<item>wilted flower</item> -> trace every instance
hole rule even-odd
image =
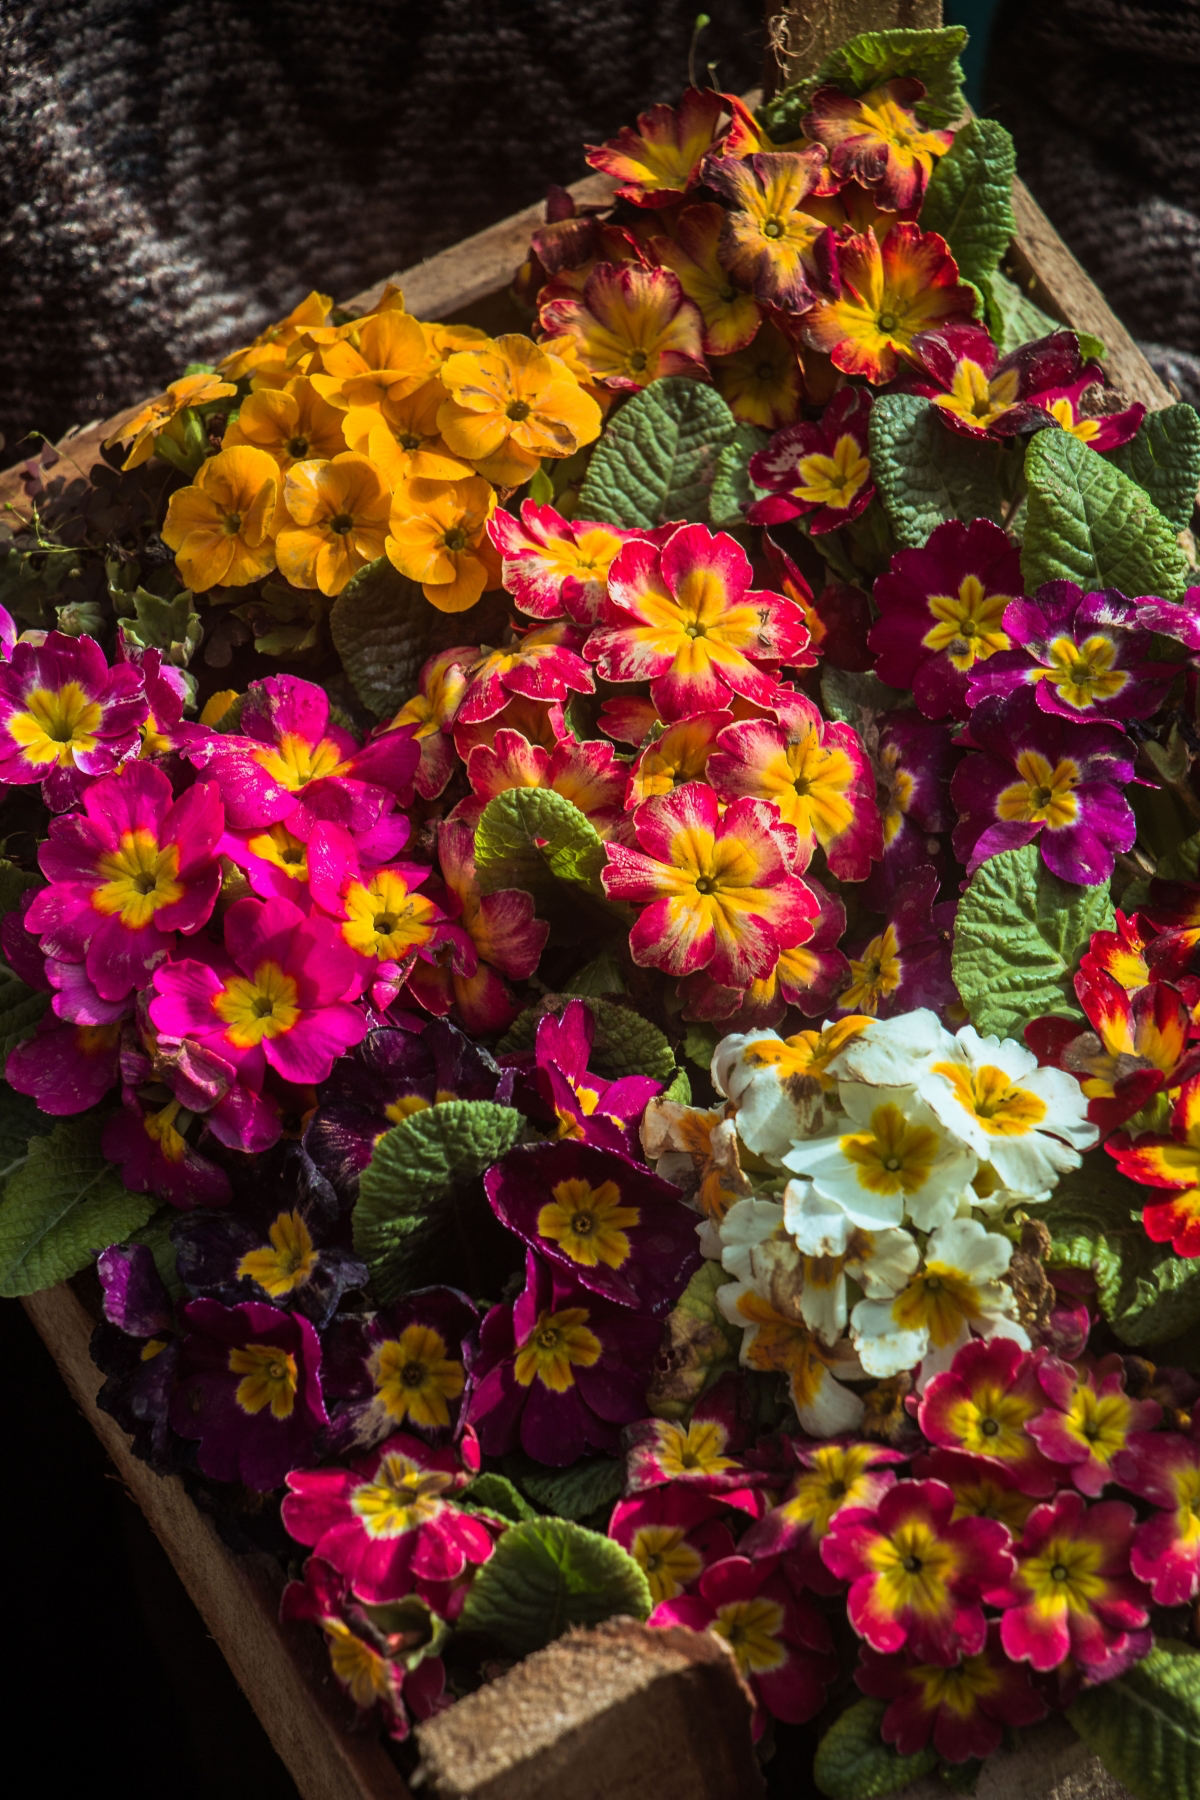
[[[710,1067],[715,1088],[735,1105],[737,1132],[750,1151],[773,1160],[784,1156],[795,1139],[810,1135],[840,1110],[836,1078],[828,1072],[830,1064],[869,1021],[864,1017],[846,1017],[818,1031],[810,1029],[781,1040],[775,1032],[763,1030],[725,1036],[716,1047]]]
[[[805,209],[804,202],[819,185],[825,152],[819,146],[802,152],[753,154],[743,159],[725,157],[711,158],[705,168],[705,181],[731,205],[722,230],[720,252],[723,265],[762,302],[790,313],[803,313],[813,304],[813,286],[826,284],[828,255],[817,265],[816,250],[825,230],[824,223]]]
[[[157,438],[185,408],[194,408],[235,394],[236,386],[214,372],[201,372],[183,378],[169,385],[163,394],[148,402],[103,442],[106,449],[119,445],[128,451],[121,470],[128,471],[146,462],[153,454]]]
[[[802,125],[805,133],[830,151],[830,162],[835,176],[855,179],[871,189],[879,207],[900,214],[918,208],[936,160],[948,151],[953,143],[953,132],[926,128],[911,109],[925,94],[924,85],[913,77],[894,78],[854,98],[835,87],[822,87],[815,93]]]

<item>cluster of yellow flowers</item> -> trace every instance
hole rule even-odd
[[[314,292],[249,346],[226,357],[216,372],[185,376],[128,421],[112,441],[127,447],[126,469],[148,460],[159,437],[176,429],[185,409],[244,394],[226,424],[219,451],[202,463],[191,485],[172,494],[162,534],[192,592],[251,584],[275,569],[293,586],[336,596],[359,569],[385,554],[443,612],[465,611],[500,580],[500,564],[485,530],[501,493],[527,481],[545,458],[567,457],[599,436],[602,409],[569,362],[518,334],[491,339],[477,328],[424,323],[405,311],[401,290],[388,286],[375,313],[335,325],[330,298]]]

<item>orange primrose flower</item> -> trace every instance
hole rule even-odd
[[[931,175],[934,160],[949,151],[953,142],[953,132],[926,129],[911,108],[926,93],[923,84],[914,78],[895,78],[853,99],[836,87],[824,87],[814,95],[810,111],[803,121],[805,132],[829,148],[833,173],[841,178],[853,177],[874,191],[882,208],[901,214],[918,208]]]
[[[772,432],[797,421],[804,392],[803,366],[796,346],[775,323],[766,320],[749,346],[730,354],[714,358],[711,367],[713,382],[739,422],[755,425]]]
[[[441,378],[449,396],[438,409],[437,422],[451,453],[468,459],[480,473],[501,487],[521,485],[538,467],[542,457],[567,457],[599,436],[602,415],[595,401],[583,391],[565,363],[521,334],[508,334],[481,347],[452,355],[442,366]]]
[[[396,306],[390,307],[355,323],[350,335],[321,346],[322,372],[311,376],[317,391],[334,406],[345,412],[352,407],[378,407],[386,397],[397,401],[420,386],[434,369],[434,358],[420,322]]]
[[[241,586],[255,582],[275,568],[276,554],[270,533],[281,481],[279,466],[267,452],[249,445],[223,450],[202,464],[193,484],[172,494],[162,532],[163,541],[176,552],[176,564],[183,583],[194,592],[205,592],[216,585]]]
[[[959,283],[957,265],[938,233],[922,233],[916,223],[902,222],[892,228],[881,246],[873,232],[850,236],[836,245],[835,300],[818,301],[802,322],[805,340],[816,349],[828,353],[837,368],[881,386],[895,377],[902,357],[916,362],[912,349],[914,336],[950,322],[969,323],[974,313],[974,290]]]
[[[826,228],[803,207],[818,184],[824,151],[816,147],[800,154],[767,153],[740,160],[731,158],[713,159],[708,168],[708,182],[732,205],[722,229],[721,256],[725,268],[761,301],[798,314],[812,305],[813,293],[808,277],[813,272],[814,248]]]
[[[721,93],[688,87],[677,110],[665,104],[656,105],[638,116],[637,129],[626,127],[614,138],[598,146],[586,146],[586,160],[592,167],[614,176],[621,184],[616,194],[640,207],[663,208],[678,202],[697,177],[699,164],[713,146],[725,102]]]
[[[284,499],[288,520],[277,533],[276,550],[280,572],[294,587],[318,589],[328,596],[338,595],[357,571],[383,554],[392,499],[379,471],[364,455],[345,451],[329,461],[312,460],[296,464],[286,475]]]
[[[271,373],[283,375],[287,365],[287,353],[309,328],[325,326],[333,309],[332,298],[313,290],[287,316],[269,326],[253,340],[252,344],[229,354],[218,365],[220,372],[233,381]]]
[[[421,583],[425,597],[439,611],[450,613],[468,610],[486,590],[500,586],[500,560],[487,535],[486,526],[496,506],[496,490],[480,475],[465,480],[443,483],[414,479],[399,485],[393,499],[385,552],[399,572]]]
[[[581,296],[562,295],[542,307],[540,321],[552,348],[559,334],[574,340],[581,363],[599,380],[614,388],[639,390],[662,376],[680,374],[703,378],[707,375],[703,354],[703,322],[698,309],[686,296],[674,271],[630,265],[599,264],[589,275]]]
[[[247,443],[268,451],[285,474],[295,463],[315,458],[331,459],[347,449],[342,427],[343,415],[323,400],[306,376],[291,380],[284,388],[262,388],[244,399],[237,417],[228,425],[221,444],[224,449]]]
[[[652,237],[649,247],[660,265],[674,270],[687,297],[699,308],[704,323],[703,348],[708,354],[729,354],[749,344],[759,327],[763,313],[752,295],[739,287],[723,266],[717,252],[725,215],[723,209],[714,204],[690,206],[683,210],[675,226],[675,238]]]
[[[442,382],[435,376],[411,393],[398,400],[384,399],[378,407],[354,407],[340,415],[348,447],[368,456],[377,465],[391,489],[413,477],[429,480],[456,480],[470,477],[474,472],[469,462],[451,454],[441,435],[437,422],[438,410],[448,396]]]
[[[118,444],[129,449],[121,470],[127,471],[144,463],[153,453],[156,440],[163,431],[185,408],[200,406],[217,399],[234,395],[236,386],[221,379],[218,375],[203,373],[185,377],[169,385],[165,392],[147,403],[103,443],[106,449]]]

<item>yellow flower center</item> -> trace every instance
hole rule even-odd
[[[660,1526],[643,1526],[636,1532],[630,1553],[646,1573],[653,1603],[657,1604],[673,1598],[701,1574],[704,1562],[695,1548],[687,1542],[683,1528]]]
[[[1053,830],[1062,829],[1078,817],[1079,803],[1074,791],[1081,779],[1080,767],[1073,759],[1063,758],[1054,766],[1038,752],[1026,750],[1017,757],[1017,767],[1022,779],[1001,790],[995,804],[998,819],[1025,823],[1043,823]]]
[[[838,510],[847,508],[869,478],[870,466],[853,435],[845,434],[837,440],[832,456],[822,453],[814,453],[802,459],[798,466],[799,483],[793,491],[796,497],[816,505],[828,506]]]
[[[320,1260],[305,1222],[297,1211],[279,1214],[268,1229],[269,1246],[246,1253],[238,1264],[237,1276],[253,1279],[274,1300],[294,1292],[310,1279]]]
[[[253,855],[278,867],[290,877],[298,881],[308,881],[307,846],[289,832],[285,825],[277,823],[248,840],[247,848]]]
[[[343,901],[347,916],[341,933],[349,946],[360,954],[384,961],[399,961],[412,949],[427,943],[434,934],[433,905],[422,895],[410,892],[403,877],[394,870],[382,869],[373,873],[367,882],[351,882]]]
[[[236,1390],[236,1402],[246,1414],[255,1415],[268,1406],[275,1419],[289,1418],[293,1410],[298,1384],[296,1361],[292,1354],[269,1344],[253,1343],[230,1349],[228,1364],[230,1371],[243,1377]]]
[[[842,1153],[855,1168],[859,1185],[874,1193],[885,1195],[900,1193],[910,1195],[921,1190],[928,1180],[939,1149],[938,1134],[928,1126],[910,1123],[895,1104],[886,1103],[873,1111],[869,1130],[842,1136],[839,1141]]]
[[[1118,1393],[1099,1397],[1087,1384],[1080,1383],[1077,1387],[1066,1420],[1066,1431],[1102,1464],[1108,1466],[1115,1455],[1125,1447],[1131,1416],[1131,1404],[1127,1396]]]
[[[688,1426],[664,1423],[658,1425],[659,1444],[658,1461],[664,1477],[672,1479],[689,1474],[717,1474],[735,1466],[733,1460],[724,1455],[728,1440],[725,1428],[715,1421],[694,1421]]]
[[[818,1539],[825,1534],[833,1518],[844,1506],[865,1503],[866,1474],[872,1453],[868,1445],[846,1447],[822,1447],[815,1452],[816,1467],[796,1479],[790,1495],[779,1510],[789,1522],[810,1524],[812,1538]]]
[[[1103,1551],[1096,1543],[1055,1536],[1048,1542],[1039,1554],[1022,1561],[1019,1574],[1032,1594],[1037,1611],[1043,1615],[1058,1613],[1064,1606],[1070,1611],[1088,1613],[1095,1601],[1104,1597],[1108,1585],[1100,1573]]]
[[[230,1041],[237,1049],[247,1049],[289,1031],[301,1017],[296,982],[275,963],[265,961],[256,967],[253,978],[234,975],[212,1000],[213,1010],[226,1025]]]
[[[744,1677],[777,1669],[787,1660],[787,1651],[780,1638],[784,1622],[783,1608],[777,1603],[761,1596],[750,1600],[728,1603],[720,1607],[709,1628],[727,1640],[733,1650],[741,1673]]]
[[[622,1205],[620,1191],[615,1181],[609,1180],[594,1189],[585,1179],[573,1178],[561,1181],[552,1188],[553,1199],[539,1210],[537,1224],[539,1235],[555,1242],[577,1264],[591,1268],[601,1264],[614,1269],[621,1268],[630,1255],[630,1244],[625,1228],[640,1224],[640,1208]]]
[[[1051,666],[1040,677],[1054,686],[1065,703],[1081,711],[1096,702],[1111,699],[1127,685],[1129,677],[1126,672],[1115,669],[1116,649],[1111,640],[1099,633],[1087,638],[1083,646],[1076,646],[1071,638],[1064,636],[1055,640],[1050,647]]]
[[[950,1429],[966,1451],[975,1454],[981,1453],[1006,1460],[1020,1460],[1028,1451],[1028,1442],[1024,1434],[1024,1425],[1035,1409],[1032,1403],[987,1382],[980,1385],[968,1399],[959,1402],[949,1410],[948,1419]]]
[[[403,1536],[437,1516],[445,1505],[440,1496],[451,1483],[453,1477],[446,1471],[424,1469],[400,1452],[389,1452],[382,1459],[373,1479],[355,1488],[350,1499],[350,1509],[360,1520],[366,1534],[373,1539],[388,1539]]]
[[[969,1276],[948,1265],[934,1261],[927,1266],[892,1303],[891,1312],[893,1318],[902,1330],[913,1332],[927,1330],[932,1343],[940,1349],[960,1336],[963,1324],[978,1320],[983,1316],[977,1288]]]
[[[930,1526],[922,1520],[912,1519],[899,1526],[891,1538],[876,1538],[867,1551],[867,1562],[880,1576],[880,1606],[892,1615],[911,1609],[928,1617],[944,1613],[949,1603],[948,1582],[955,1572],[956,1560],[953,1548],[936,1538]]]
[[[839,997],[839,1004],[873,1017],[877,1015],[880,1004],[899,988],[903,970],[895,928],[889,923],[883,933],[870,941],[858,959],[850,959],[850,981]]]
[[[340,750],[332,740],[323,737],[315,746],[297,734],[283,733],[278,747],[256,749],[253,753],[254,760],[282,786],[291,791],[299,791],[311,781],[346,775],[349,765],[343,762]]]
[[[12,713],[6,722],[9,734],[24,751],[24,761],[37,766],[55,764],[64,768],[74,766],[76,753],[87,754],[96,748],[96,735],[104,715],[100,703],[91,699],[76,681],[68,681],[58,690],[38,688],[26,697],[26,710]]]
[[[987,594],[978,576],[968,575],[963,579],[956,596],[930,596],[927,602],[929,611],[938,622],[922,638],[922,644],[937,653],[946,653],[952,665],[961,672],[969,671],[974,664],[1011,647],[1011,641],[1002,627],[1003,614],[1013,597],[1000,594]]]
[[[932,1072],[943,1076],[950,1084],[958,1101],[989,1134],[1000,1137],[1022,1136],[1035,1129],[1047,1113],[1046,1104],[1039,1096],[1016,1083],[1001,1069],[993,1065],[985,1065],[974,1071],[959,1063],[934,1064]]]
[[[993,388],[981,366],[967,359],[957,364],[950,393],[936,396],[935,403],[978,427],[986,429],[1007,412],[1016,398],[1016,382],[1009,374],[1003,375]]]
[[[143,1126],[148,1136],[159,1145],[160,1150],[168,1162],[178,1164],[182,1162],[186,1149],[186,1144],[182,1135],[175,1127],[175,1121],[181,1110],[179,1101],[171,1101],[159,1111],[143,1115]]]
[[[601,1342],[587,1326],[587,1308],[568,1308],[556,1315],[545,1310],[540,1314],[534,1329],[519,1348],[514,1363],[514,1374],[520,1384],[527,1387],[536,1379],[553,1392],[562,1393],[574,1385],[573,1367],[591,1368],[603,1354]]]
[[[962,1718],[968,1718],[976,1713],[980,1699],[995,1693],[1001,1685],[1001,1676],[984,1653],[966,1658],[953,1667],[943,1668],[936,1665],[922,1665],[913,1672],[921,1688],[923,1709],[931,1714],[942,1708]]]
[[[122,833],[118,850],[101,855],[96,867],[104,882],[91,893],[92,906],[106,916],[118,915],[125,928],[136,931],[150,924],[156,912],[179,901],[186,890],[178,880],[179,849],[174,843],[159,847],[154,834],[143,827]]]
[[[448,1401],[460,1397],[466,1381],[463,1362],[447,1357],[447,1346],[441,1335],[431,1327],[413,1323],[406,1328],[398,1339],[384,1341],[373,1354],[369,1365],[378,1399],[392,1419],[400,1425],[409,1417],[415,1425],[427,1428],[447,1428],[451,1422]]]
[[[1070,400],[1063,397],[1052,402],[1049,410],[1060,426],[1085,443],[1089,442],[1097,436],[1100,430],[1100,422],[1089,418],[1077,418]]]

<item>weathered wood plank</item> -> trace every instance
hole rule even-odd
[[[862,32],[899,28],[936,29],[942,25],[942,0],[807,0],[784,6],[768,0],[766,14],[767,52],[763,89],[768,96],[815,73],[832,50]]]

